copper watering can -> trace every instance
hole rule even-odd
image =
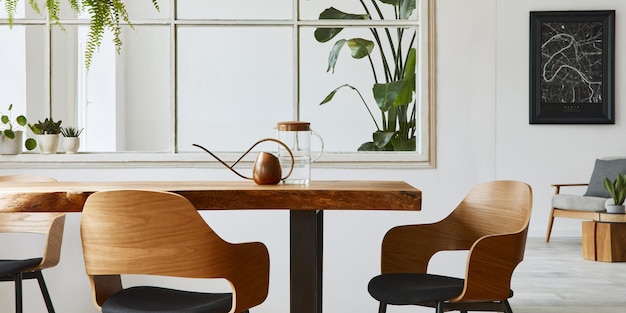
[[[197,144],[193,144],[193,146],[200,148],[215,158],[223,165],[240,177],[249,180],[254,180],[257,185],[264,185],[277,184],[291,175],[294,165],[294,158],[292,152],[286,144],[279,140],[271,138],[266,138],[258,141],[254,144],[237,160],[232,165],[228,165],[209,150]],[[291,164],[290,169],[286,176],[282,177],[282,172],[280,162],[278,158],[272,154],[267,152],[260,152],[254,163],[253,170],[253,176],[249,177],[242,175],[233,168],[240,161],[254,148],[259,144],[266,141],[272,141],[278,143],[287,150],[291,158]]]

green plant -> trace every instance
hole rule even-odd
[[[62,127],[60,130],[61,134],[65,137],[79,137],[83,130],[82,128],[80,129],[73,127],[70,126],[66,127]]]
[[[7,114],[1,114],[0,119],[1,124],[2,122],[3,129],[0,136],[5,136],[10,139],[15,139],[15,132],[23,130],[27,123],[27,119],[24,115],[20,115],[15,118],[15,120],[12,120],[11,111],[14,105],[10,104],[8,107]],[[25,148],[30,151],[36,148],[37,144],[35,140],[31,138],[27,138],[25,142]]]
[[[40,135],[43,134],[58,134],[62,131],[60,126],[62,122],[63,121],[54,122],[52,118],[48,119],[47,117],[43,122],[39,121],[37,122],[39,123],[33,124],[34,125],[29,124],[30,129],[36,134]]]
[[[611,196],[613,200],[615,205],[622,205],[626,199],[626,174],[618,174],[615,180],[611,181],[608,177],[605,177],[604,182],[604,186]]]
[[[416,101],[414,95],[416,91],[415,83],[416,51],[414,47],[417,33],[415,29],[383,27],[385,28],[369,28],[374,41],[362,38],[341,39],[336,41],[329,54],[327,71],[334,71],[339,54],[342,48],[347,45],[354,59],[363,59],[367,57],[372,70],[374,83],[372,89],[374,98],[381,114],[381,123],[379,124],[359,90],[348,83],[333,89],[319,105],[327,104],[340,89],[347,87],[356,91],[369,113],[374,123],[376,130],[373,134],[373,140],[362,144],[357,150],[362,151],[416,151]],[[359,0],[364,10],[365,14],[352,14],[343,12],[333,7],[326,9],[319,15],[319,19],[354,20],[370,20],[372,7],[380,19],[385,19],[378,3],[394,6],[394,20],[407,20],[412,15],[416,8],[416,0],[371,0],[369,6],[365,0]],[[321,43],[328,42],[339,34],[344,28],[317,28],[314,34],[317,41]],[[383,73],[378,73],[372,55],[376,44],[378,48],[380,64]]]
[[[77,13],[86,12],[90,15],[90,24],[85,53],[85,67],[89,69],[93,55],[101,45],[105,29],[110,30],[114,36],[113,41],[119,54],[122,44],[120,37],[121,31],[120,22],[126,22],[132,28],[132,24],[129,19],[124,2],[124,0],[67,0],[72,10]],[[45,0],[44,6],[51,21],[62,27],[60,23],[60,16],[61,4],[59,0]],[[4,0],[5,4],[5,9],[8,15],[9,26],[12,26],[13,18],[20,0]],[[41,14],[40,4],[38,0],[28,0],[30,6],[36,13]],[[157,0],[151,0],[155,9],[160,10]]]

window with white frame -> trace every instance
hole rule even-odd
[[[121,36],[123,45],[119,55],[109,37],[105,37],[88,70],[84,67],[84,49],[89,22],[86,16],[62,16],[60,27],[31,11],[27,1],[22,1],[12,27],[0,12],[0,45],[12,48],[0,50],[0,60],[9,75],[0,75],[0,111],[11,102],[14,106],[13,114],[26,114],[32,123],[50,116],[68,126],[83,128],[81,151],[93,153],[137,152],[182,154],[200,151],[191,144],[200,144],[215,152],[243,152],[260,138],[276,137],[276,122],[291,120],[305,120],[325,140],[322,161],[353,164],[388,162],[433,165],[433,64],[433,0],[168,0],[159,0],[159,12],[146,0],[125,1],[133,26],[124,26]]]

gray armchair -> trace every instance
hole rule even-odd
[[[609,192],[605,190],[603,183],[604,177],[614,180],[619,173],[626,173],[626,158],[616,158],[614,159],[596,159],[594,167],[589,183],[563,184],[552,184],[551,186],[555,187],[555,193],[552,198],[552,207],[546,235],[546,242],[549,242],[555,217],[574,218],[592,220],[598,212],[605,212],[605,203],[612,202]],[[585,194],[581,195],[565,194],[560,192],[562,187],[575,187],[588,186]]]

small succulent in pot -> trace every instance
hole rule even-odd
[[[60,124],[61,126],[62,121],[54,122],[52,118],[48,119],[47,117],[43,122],[39,121],[35,124],[29,124],[30,129],[36,134],[40,135],[45,134],[57,134],[61,133],[61,129]]]
[[[63,136],[66,137],[79,137],[83,130],[83,128],[79,129],[75,127],[69,126],[67,127],[62,127],[60,131]]]

